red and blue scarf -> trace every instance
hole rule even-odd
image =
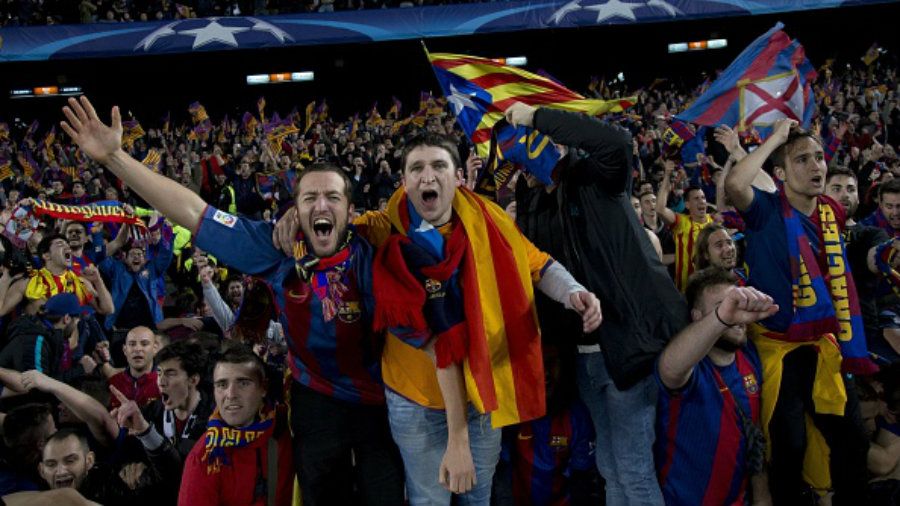
[[[229,425],[221,417],[217,407],[207,423],[207,429],[204,435],[205,449],[201,462],[207,462],[207,474],[213,474],[221,471],[222,466],[232,464],[227,455],[226,448],[242,448],[262,438],[272,437],[275,424],[276,411],[271,408],[267,408],[258,415],[258,420],[246,427],[236,428]]]
[[[877,371],[877,366],[870,360],[866,345],[863,322],[854,281],[852,276],[844,242],[833,209],[829,203],[821,197],[817,198],[816,211],[820,219],[818,230],[820,250],[817,258],[804,231],[800,216],[790,204],[782,187],[780,192],[791,270],[793,301],[793,319],[785,335],[787,340],[796,342],[815,341],[825,334],[834,334],[839,342],[843,359],[842,370],[856,374],[871,374]],[[828,266],[828,272],[823,276],[819,266],[819,259],[825,260],[821,263]]]
[[[311,288],[321,302],[323,317],[326,322],[333,320],[343,302],[343,297],[349,289],[348,272],[350,267],[352,254],[351,242],[354,233],[352,226],[347,230],[346,237],[335,254],[328,257],[319,257],[315,255],[308,249],[302,235],[295,242],[294,251],[296,270],[301,279],[310,284]]]

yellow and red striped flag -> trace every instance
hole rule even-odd
[[[484,157],[488,155],[492,128],[497,121],[503,118],[503,112],[516,101],[531,105],[580,112],[594,116],[602,114],[620,112],[636,103],[636,96],[610,100],[589,99],[546,77],[485,58],[447,53],[426,53],[429,59],[446,98],[457,117],[457,121],[475,145],[479,155]]]

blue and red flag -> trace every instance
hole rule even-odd
[[[728,125],[740,132],[754,127],[764,139],[768,136],[775,121],[785,117],[797,120],[804,128],[808,128],[815,111],[815,97],[811,87],[817,76],[815,68],[809,62],[799,41],[793,40],[782,30],[783,24],[779,22],[770,30],[749,45],[689,108],[676,116],[680,120],[708,126]]]

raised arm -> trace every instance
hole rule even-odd
[[[176,223],[192,230],[196,230],[206,206],[205,202],[197,195],[173,180],[154,172],[129,155],[121,148],[122,132],[121,115],[117,106],[112,109],[110,127],[102,123],[87,97],[83,96],[78,99],[70,98],[67,106],[62,109],[68,121],[61,122],[61,127],[90,158],[102,164],[122,180],[153,207]]]
[[[772,134],[763,144],[743,158],[734,166],[726,177],[725,188],[728,196],[737,209],[743,211],[749,208],[753,200],[753,184],[767,159],[778,147],[786,141],[791,128],[797,125],[797,121],[784,118],[776,121]]]
[[[658,365],[660,379],[666,387],[673,390],[683,387],[689,380],[694,368],[709,352],[725,329],[729,326],[756,322],[774,314],[778,311],[778,307],[769,296],[751,287],[731,287],[721,304],[713,311],[701,319],[692,323],[677,334],[662,352]]]
[[[572,174],[571,177],[587,177],[603,183],[603,190],[613,194],[624,191],[631,181],[632,169],[631,158],[633,149],[632,138],[628,131],[579,113],[543,108],[539,109],[522,103],[516,103],[507,109],[505,115],[510,124],[531,127],[548,136],[556,143],[581,149],[588,154],[584,164],[590,174]]]
[[[22,386],[29,391],[34,389],[54,395],[58,399],[76,416],[87,424],[92,434],[101,442],[106,444],[116,439],[119,432],[118,424],[100,403],[86,394],[64,383],[35,370],[22,373]]]
[[[656,208],[658,216],[662,219],[665,224],[670,225],[674,224],[676,220],[676,215],[672,210],[668,208],[668,198],[671,191],[671,179],[676,163],[672,160],[666,160],[664,163],[664,175],[658,191]]]

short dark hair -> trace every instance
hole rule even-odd
[[[645,191],[641,193],[638,198],[641,200],[646,196],[651,195],[655,196],[656,194],[652,191]]]
[[[267,378],[265,362],[249,347],[241,343],[233,343],[235,344],[226,345],[220,354],[216,357],[215,361],[214,368],[220,364],[251,364],[257,374],[260,384],[263,388],[267,388]]]
[[[685,294],[689,309],[694,309],[705,291],[710,287],[722,285],[735,285],[737,278],[733,272],[714,267],[709,267],[693,273],[689,279]]]
[[[769,159],[775,167],[785,168],[785,161],[787,157],[789,149],[797,142],[808,138],[813,140],[822,147],[823,145],[822,139],[813,132],[797,128],[791,130],[786,141],[781,145],[771,154]]]
[[[884,194],[891,193],[900,193],[900,179],[893,179],[889,181],[880,185],[878,189],[878,197],[880,201]]]
[[[186,340],[182,340],[170,344],[162,348],[156,355],[156,363],[160,364],[168,360],[177,359],[181,367],[189,377],[195,375],[203,377],[207,370],[207,354],[199,343]]]
[[[854,180],[858,180],[857,175],[852,171],[848,168],[843,166],[835,166],[828,169],[828,172],[826,178],[826,183],[834,177],[841,176],[845,176],[853,178]]]
[[[74,221],[69,221],[64,225],[63,230],[64,233],[68,233],[68,230],[71,226],[76,225],[81,226],[87,232],[87,228],[83,222],[77,221],[72,220]]]
[[[44,254],[48,253],[51,245],[56,239],[61,240],[67,243],[68,245],[68,241],[62,235],[54,233],[43,238],[39,243],[37,248],[37,252],[39,256],[43,256]]]
[[[703,190],[700,186],[696,185],[691,185],[686,188],[684,192],[684,197],[687,201],[690,197],[691,192],[696,191],[698,191],[703,192]],[[704,191],[704,196],[705,196],[705,192]]]
[[[87,454],[90,450],[89,442],[85,434],[80,429],[70,427],[60,429],[46,439],[46,443],[55,442],[60,442],[72,437],[76,438],[83,453]]]
[[[3,437],[9,444],[14,444],[20,441],[22,437],[41,425],[52,413],[50,405],[43,403],[27,403],[12,409],[8,412],[2,423]]]
[[[352,202],[353,187],[353,183],[347,174],[339,166],[326,162],[317,162],[305,167],[300,174],[295,184],[294,194],[300,196],[300,185],[304,177],[313,173],[334,173],[340,176],[344,183],[345,187],[343,193],[349,202]]]
[[[453,169],[454,171],[462,167],[458,147],[456,143],[449,136],[429,132],[419,135],[407,142],[402,151],[402,173],[405,174],[409,153],[415,149],[422,147],[434,147],[441,148],[448,152],[454,165]]]

